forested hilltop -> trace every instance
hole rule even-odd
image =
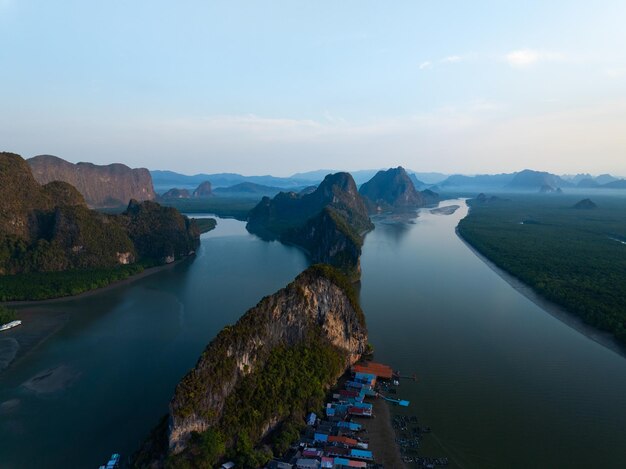
[[[365,199],[366,205],[371,213],[375,213],[395,211],[408,211],[415,210],[421,207],[434,204],[439,201],[439,195],[429,190],[426,190],[421,192],[417,190],[412,179],[410,178],[405,169],[400,166],[399,167],[377,172],[371,179],[360,187],[359,192]]]
[[[68,183],[56,181],[41,185],[35,180],[27,163],[18,154],[0,153],[0,286],[0,301],[47,298],[74,294],[104,285],[142,270],[144,266],[162,264],[187,256],[197,248],[199,241],[199,231],[195,223],[182,215],[175,209],[147,201],[141,203],[131,200],[126,211],[119,215],[107,215],[89,209],[80,193]]]
[[[335,266],[355,280],[360,276],[360,257],[364,234],[373,228],[364,202],[351,175],[347,173],[335,173],[327,176],[313,192],[302,194],[291,192],[281,192],[272,199],[265,196],[249,214],[247,229],[265,239],[275,239],[303,247],[313,262],[321,262]]]
[[[529,196],[511,195],[507,199],[496,197],[481,197],[467,202],[471,208],[469,215],[459,223],[458,233],[483,255],[545,297],[579,316],[587,323],[611,333],[622,343],[626,344],[626,202],[624,198],[593,196],[593,200],[580,200],[580,196]]]
[[[367,348],[367,333],[364,316],[351,283],[338,270],[326,265],[315,265],[305,271],[286,287],[263,299],[234,325],[225,327],[203,352],[196,365],[180,382],[170,403],[168,417],[162,421],[135,457],[134,466],[180,468],[213,467],[225,457],[234,460],[238,467],[263,467],[272,456],[281,456],[298,437],[306,412],[317,411],[322,407],[325,393],[348,366],[356,362]]]

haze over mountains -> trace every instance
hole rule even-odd
[[[269,175],[251,176],[229,173],[185,175],[170,171],[155,170],[151,171],[143,168],[133,169],[118,163],[102,166],[82,162],[74,164],[55,156],[40,155],[27,160],[37,181],[42,184],[57,180],[69,183],[79,191],[89,206],[94,208],[125,207],[131,199],[142,201],[146,200],[199,199],[214,197],[225,197],[247,199],[256,199],[267,196],[272,197],[282,191],[299,193],[312,191],[333,170],[318,170],[295,174],[290,177],[278,177]],[[518,191],[550,193],[554,192],[599,189],[626,189],[626,180],[607,174],[595,176],[588,174],[565,175],[561,176],[547,172],[526,169],[513,173],[470,175],[447,175],[440,173],[406,170],[406,174],[420,197],[428,199],[425,204],[434,203],[439,192],[514,192]],[[365,187],[381,170],[356,170],[350,173],[357,187]]]
[[[594,188],[617,189],[626,187],[624,180],[607,174],[603,174],[595,177],[588,174],[566,175],[561,176],[546,172],[527,169],[512,173],[471,175],[446,175],[442,173],[405,170],[417,190],[431,189],[435,192],[440,191],[488,190],[503,191],[540,191],[549,192],[567,188]],[[192,191],[203,181],[210,181],[215,195],[234,195],[241,196],[258,194],[272,196],[282,190],[298,192],[309,186],[319,184],[327,175],[338,171],[322,169],[303,173],[297,173],[290,177],[258,176],[247,176],[231,173],[185,175],[169,171],[151,171],[155,188],[158,193],[163,193],[175,187]],[[373,178],[380,170],[359,170],[349,172],[358,186],[365,184]]]

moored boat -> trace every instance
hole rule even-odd
[[[0,331],[2,331],[7,330],[20,325],[22,324],[22,321],[20,320],[15,320],[8,323],[4,324],[0,326]]]

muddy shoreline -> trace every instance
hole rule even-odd
[[[154,274],[173,268],[181,263],[189,261],[193,255],[169,264],[149,268],[126,279],[114,282],[104,287],[92,290],[76,295],[43,300],[17,301],[1,303],[6,306],[18,308],[17,312],[18,316],[22,321],[22,325],[4,332],[0,334],[0,375],[43,344],[51,337],[63,329],[70,319],[70,315],[64,308],[62,303],[106,293],[120,287],[125,286]]]

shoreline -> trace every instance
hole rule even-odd
[[[468,242],[460,233],[457,225],[455,232],[457,236],[466,247],[493,271],[512,287],[536,305],[555,318],[583,335],[589,339],[623,357],[626,358],[626,348],[614,338],[612,334],[600,330],[587,324],[579,317],[562,306],[547,299],[516,277],[498,266],[492,261],[481,253]]]
[[[369,442],[369,448],[373,452],[376,463],[381,464],[385,467],[400,468],[406,469],[407,466],[403,459],[400,448],[396,441],[396,435],[392,425],[390,404],[381,398],[377,398],[373,400],[373,409],[374,417],[368,420],[360,421],[368,432]]]
[[[61,331],[70,320],[70,316],[59,304],[65,301],[72,301],[85,298],[110,291],[123,286],[128,285],[139,280],[174,267],[188,260],[194,256],[187,257],[168,264],[149,268],[128,278],[114,282],[106,286],[88,291],[75,295],[43,300],[32,300],[5,302],[0,304],[11,307],[19,307],[18,313],[19,317],[23,322],[21,326],[4,332],[0,337],[0,366],[0,376],[37,349],[49,339]],[[17,343],[17,349],[12,345]]]
[[[127,285],[141,279],[171,268],[184,262],[196,256],[194,254],[167,264],[146,268],[143,271],[124,279],[115,281],[105,286],[98,288],[85,291],[76,295],[71,295],[39,300],[16,300],[0,302],[0,304],[8,307],[37,306],[65,301],[70,301],[76,299],[80,299],[111,290],[121,286]]]

